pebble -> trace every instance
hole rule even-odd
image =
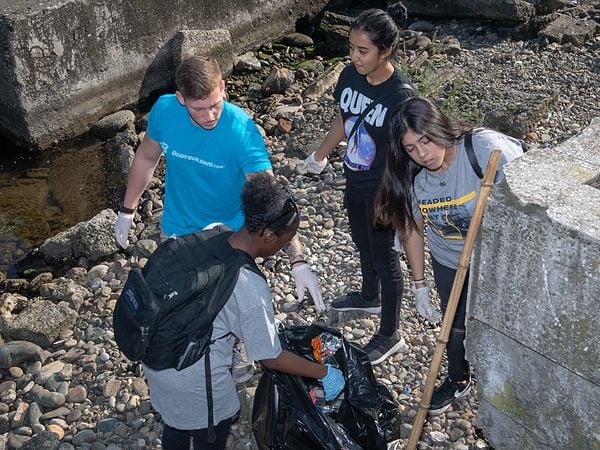
[[[47,426],[47,430],[57,435],[58,439],[61,440],[63,439],[65,434],[64,430],[61,426],[54,424],[50,424]]]
[[[87,397],[87,389],[83,385],[78,385],[69,390],[68,394],[66,396],[66,401],[72,403],[80,403],[84,401]]]

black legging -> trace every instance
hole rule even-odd
[[[468,362],[465,358],[465,348],[464,344],[465,334],[465,325],[468,283],[468,270],[462,290],[446,348],[448,363],[448,374],[452,380],[462,380],[468,372],[469,366]],[[457,270],[442,265],[432,257],[432,265],[436,287],[440,297],[442,310],[444,313],[447,307],[452,287]]]
[[[365,194],[346,188],[345,200],[352,238],[360,253],[362,280],[362,293],[365,298],[371,298],[381,294],[381,318],[380,333],[387,336],[391,335],[399,326],[399,317],[403,288],[403,278],[397,253],[392,249],[394,240],[394,230],[390,228],[373,228],[373,214],[374,194]]]
[[[212,444],[207,443],[207,438],[208,428],[193,430],[179,430],[164,423],[162,438],[162,445],[165,450],[190,450],[190,441],[193,440],[193,450],[225,450],[226,444],[232,422],[232,418],[223,420],[214,427],[216,435],[216,441]]]

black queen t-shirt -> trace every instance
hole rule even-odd
[[[345,174],[348,188],[368,193],[375,193],[382,178],[389,146],[389,120],[392,113],[405,99],[414,95],[414,91],[405,87],[410,81],[399,69],[395,68],[394,73],[384,82],[378,85],[372,85],[367,81],[366,76],[359,74],[351,63],[343,69],[333,94],[339,105],[347,139],[361,114],[374,100],[378,102],[367,114],[348,141],[348,145],[344,159]]]

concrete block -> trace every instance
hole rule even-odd
[[[209,40],[199,43],[192,38],[192,34],[181,30],[228,30],[234,54],[239,53],[268,41],[276,39],[294,30],[297,19],[318,13],[328,1],[324,0],[225,0],[217,2],[209,0],[175,0],[167,4],[150,0],[107,0],[91,3],[83,0],[46,2],[32,2],[0,0],[0,91],[0,132],[19,144],[36,148],[46,148],[55,141],[83,131],[92,123],[108,114],[138,102],[141,94],[149,93],[153,75],[148,69],[170,53],[178,41],[185,51],[209,49],[220,53],[228,40],[211,33]]]
[[[138,105],[142,111],[148,111],[156,99],[161,95],[168,92],[173,92],[175,88],[175,71],[180,62],[188,56],[197,55],[211,55],[217,59],[225,77],[233,71],[233,64],[234,50],[229,30],[223,29],[213,30],[186,30],[177,32],[173,38],[159,51],[146,71],[139,90]]]
[[[596,120],[583,133],[557,148],[529,152],[506,168],[507,183],[493,192],[482,226],[480,239],[474,255],[478,263],[473,265],[471,315],[541,353],[579,373],[600,385],[600,315],[597,310],[600,296],[600,191],[587,184],[596,177],[600,161],[600,144],[593,134],[600,135],[600,120]]]
[[[495,187],[489,201],[473,256],[466,342],[467,354],[478,375],[478,392],[488,403],[482,403],[480,419],[485,421],[485,432],[497,448],[600,448],[600,310],[597,303],[600,298],[600,138],[600,119],[595,119],[581,134],[552,149],[532,150],[505,167],[506,180],[501,186]],[[508,440],[516,437],[523,444],[515,447]],[[506,439],[507,430],[515,435]]]
[[[596,384],[513,339],[475,319],[469,323],[469,344],[468,358],[476,368],[478,393],[481,406],[478,415],[478,419],[496,449],[600,449],[600,387]]]

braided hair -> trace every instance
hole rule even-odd
[[[259,232],[267,227],[273,232],[278,235],[298,225],[300,217],[296,206],[291,196],[273,176],[265,172],[260,172],[253,175],[246,183],[242,192],[242,200],[245,216],[245,225],[249,232],[254,233]]]

